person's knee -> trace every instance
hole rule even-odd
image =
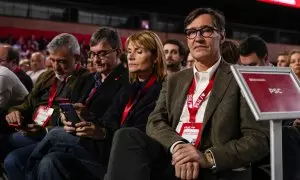
[[[127,128],[122,128],[118,130],[115,132],[114,139],[119,140],[120,138],[120,140],[124,138],[127,139],[128,136],[139,136],[142,132],[135,128],[129,127]]]
[[[56,162],[55,164],[56,160],[57,162],[57,156],[56,158],[55,153],[51,153],[47,155],[43,157],[43,158],[40,162],[38,168],[38,172],[40,173],[44,173],[49,171],[54,167],[55,167]]]
[[[114,136],[113,143],[114,144],[122,145],[127,144],[136,144],[137,142],[139,145],[142,140],[143,142],[143,138],[145,135],[145,133],[144,133],[139,130],[135,128],[122,128],[117,131],[116,132]]]
[[[47,133],[47,137],[55,137],[60,136],[66,133],[64,129],[60,127],[56,127],[54,128],[50,131]]]
[[[12,169],[19,168],[20,168],[19,166],[21,165],[20,161],[18,155],[19,157],[19,155],[13,152],[12,152],[8,154],[4,160],[3,165],[5,170],[8,171]]]

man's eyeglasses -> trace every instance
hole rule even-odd
[[[199,31],[201,37],[207,38],[211,37],[214,32],[214,31],[218,31],[215,27],[209,26],[205,26],[198,29],[185,29],[185,35],[186,35],[188,39],[194,39],[197,35]]]
[[[113,52],[117,50],[118,49],[112,49],[108,50],[102,50],[96,53],[92,51],[90,51],[88,55],[89,55],[89,57],[93,59],[95,57],[99,58],[99,59],[104,57],[108,55],[108,54]]]

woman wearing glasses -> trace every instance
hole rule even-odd
[[[166,75],[166,69],[165,58],[161,41],[157,35],[150,31],[142,31],[132,35],[127,39],[126,44],[130,85],[123,87],[116,96],[113,103],[103,117],[98,119],[97,123],[92,124],[83,120],[80,124],[88,124],[97,128],[88,128],[90,127],[81,128],[77,125],[73,126],[63,118],[65,130],[57,129],[50,132],[39,146],[35,149],[30,158],[28,178],[55,179],[102,179],[105,173],[105,169],[109,156],[111,142],[115,131],[120,128],[133,127],[140,129],[141,131],[145,131],[148,116],[154,108]],[[85,136],[84,144],[77,144],[78,140],[77,136]],[[109,66],[99,64],[104,69]],[[64,132],[76,133],[76,136]]]

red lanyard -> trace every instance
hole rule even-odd
[[[94,95],[96,93],[97,89],[95,86],[90,93],[88,97],[85,102],[85,104],[89,104],[88,103]]]
[[[188,94],[187,105],[190,116],[190,122],[196,122],[196,115],[200,107],[204,100],[207,96],[211,90],[213,86],[214,82],[214,76],[210,79],[209,83],[205,89],[200,95],[194,105],[193,102],[193,97],[196,87],[196,82],[194,77],[193,80],[193,81],[189,89]]]
[[[75,71],[77,71],[81,68],[81,64],[79,62],[77,65],[76,63]]]
[[[129,113],[133,106],[146,92],[155,82],[156,80],[156,78],[153,74],[143,89],[138,93],[140,95],[136,97],[138,98],[135,98],[135,96],[132,96],[129,100],[123,112],[122,116],[121,125],[123,125]]]
[[[17,67],[13,70],[14,73],[18,73],[22,70],[18,67]]]
[[[52,107],[53,103],[54,100],[57,94],[57,86],[58,80],[56,77],[50,89],[50,92],[48,102],[48,107]],[[64,85],[65,81],[66,83],[66,77],[62,83],[63,83],[63,87]]]

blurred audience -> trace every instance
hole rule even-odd
[[[277,58],[277,67],[289,67],[289,61],[288,57],[289,53],[287,52],[283,52],[279,54]]]
[[[239,47],[240,60],[240,64],[250,66],[265,66],[270,65],[269,61],[268,60],[268,51],[266,43],[264,40],[257,36],[251,36],[247,38],[246,38],[240,42]]]
[[[221,54],[224,60],[228,63],[233,64],[237,64],[239,60],[240,56],[238,47],[237,43],[233,42],[235,41],[228,40],[226,40],[222,43],[221,48]]]
[[[45,69],[48,70],[53,69],[52,63],[49,56],[48,56],[45,61]]]
[[[45,55],[39,52],[36,52],[31,54],[30,62],[31,70],[26,73],[31,77],[33,84],[35,84],[40,75],[48,69],[45,69]]]
[[[96,70],[95,66],[93,62],[93,59],[92,58],[88,58],[87,61],[87,65],[86,66],[89,72],[92,73],[96,72]]]
[[[289,65],[292,69],[298,78],[299,80],[300,78],[300,49],[295,49],[297,50],[292,50],[289,54],[288,58],[289,62]]]
[[[19,55],[18,51],[14,50],[10,45],[0,45],[0,53],[1,65],[6,67],[12,71],[13,71],[23,84],[29,92],[31,91],[33,87],[33,83],[30,77],[18,66],[19,62]]]
[[[21,59],[19,63],[19,66],[25,73],[31,70],[30,64],[30,60],[28,59]]]
[[[122,52],[120,56],[120,60],[121,64],[125,67],[123,68],[128,68],[127,54],[128,53],[123,52],[123,54]]]
[[[186,59],[187,59],[186,62],[186,68],[192,68],[194,66],[195,60],[192,56],[190,52],[188,52],[188,55]]]

